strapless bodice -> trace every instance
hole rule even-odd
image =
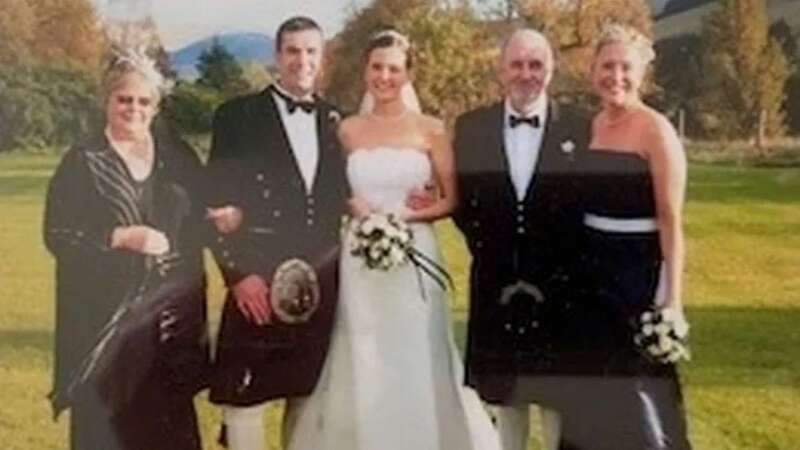
[[[407,197],[412,189],[424,186],[431,177],[432,168],[428,155],[423,151],[411,148],[376,147],[368,149],[358,149],[350,153],[347,160],[347,176],[354,196],[361,198],[373,209],[385,213],[400,213],[404,211]]]
[[[640,156],[634,153],[603,149],[592,149],[585,154],[586,169],[585,192],[587,212],[599,215],[618,218],[631,218],[654,217],[655,209],[652,180],[648,162]]]

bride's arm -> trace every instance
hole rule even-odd
[[[430,145],[430,155],[433,171],[433,178],[437,185],[439,196],[428,206],[418,209],[409,211],[403,218],[410,222],[431,222],[449,216],[455,208],[457,201],[457,193],[453,152],[448,135],[443,124],[437,120],[433,125],[428,138]]]

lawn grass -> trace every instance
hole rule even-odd
[[[688,260],[685,301],[692,326],[693,362],[682,367],[693,444],[700,450],[800,449],[800,322],[800,172],[796,168],[768,169],[694,164],[691,168],[686,218]],[[0,156],[0,294],[0,426],[0,446],[7,450],[66,449],[67,417],[54,424],[45,397],[50,385],[53,318],[53,262],[42,246],[40,226],[45,188],[57,158],[44,155],[4,154]],[[457,284],[457,293],[451,301],[456,335],[461,344],[464,336],[466,270],[468,262],[460,236],[447,222],[438,225],[445,258]],[[202,395],[198,397],[206,450],[218,448],[214,440],[220,413]],[[277,449],[281,404],[271,405],[267,420],[270,449]],[[217,273],[212,270],[211,304],[212,322],[217,321],[222,291]],[[529,448],[539,448],[534,435]]]

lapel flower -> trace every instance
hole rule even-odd
[[[328,121],[333,123],[336,124],[341,120],[341,114],[337,111],[335,109],[331,109],[328,113]]]
[[[561,150],[564,154],[568,155],[572,155],[574,151],[576,146],[572,140],[567,140],[561,143]]]

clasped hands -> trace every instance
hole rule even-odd
[[[247,320],[258,325],[272,324],[272,309],[269,299],[270,289],[264,278],[256,274],[250,274],[235,284],[232,289],[237,308]],[[206,219],[211,221],[220,234],[230,234],[239,229],[243,220],[243,214],[240,208],[230,205],[217,208],[209,208],[206,215]],[[432,189],[427,187],[415,190],[409,193],[407,200],[407,206],[413,210],[421,209],[430,205],[434,200]],[[369,214],[369,208],[362,200],[355,198],[350,201],[351,212],[358,216]]]

